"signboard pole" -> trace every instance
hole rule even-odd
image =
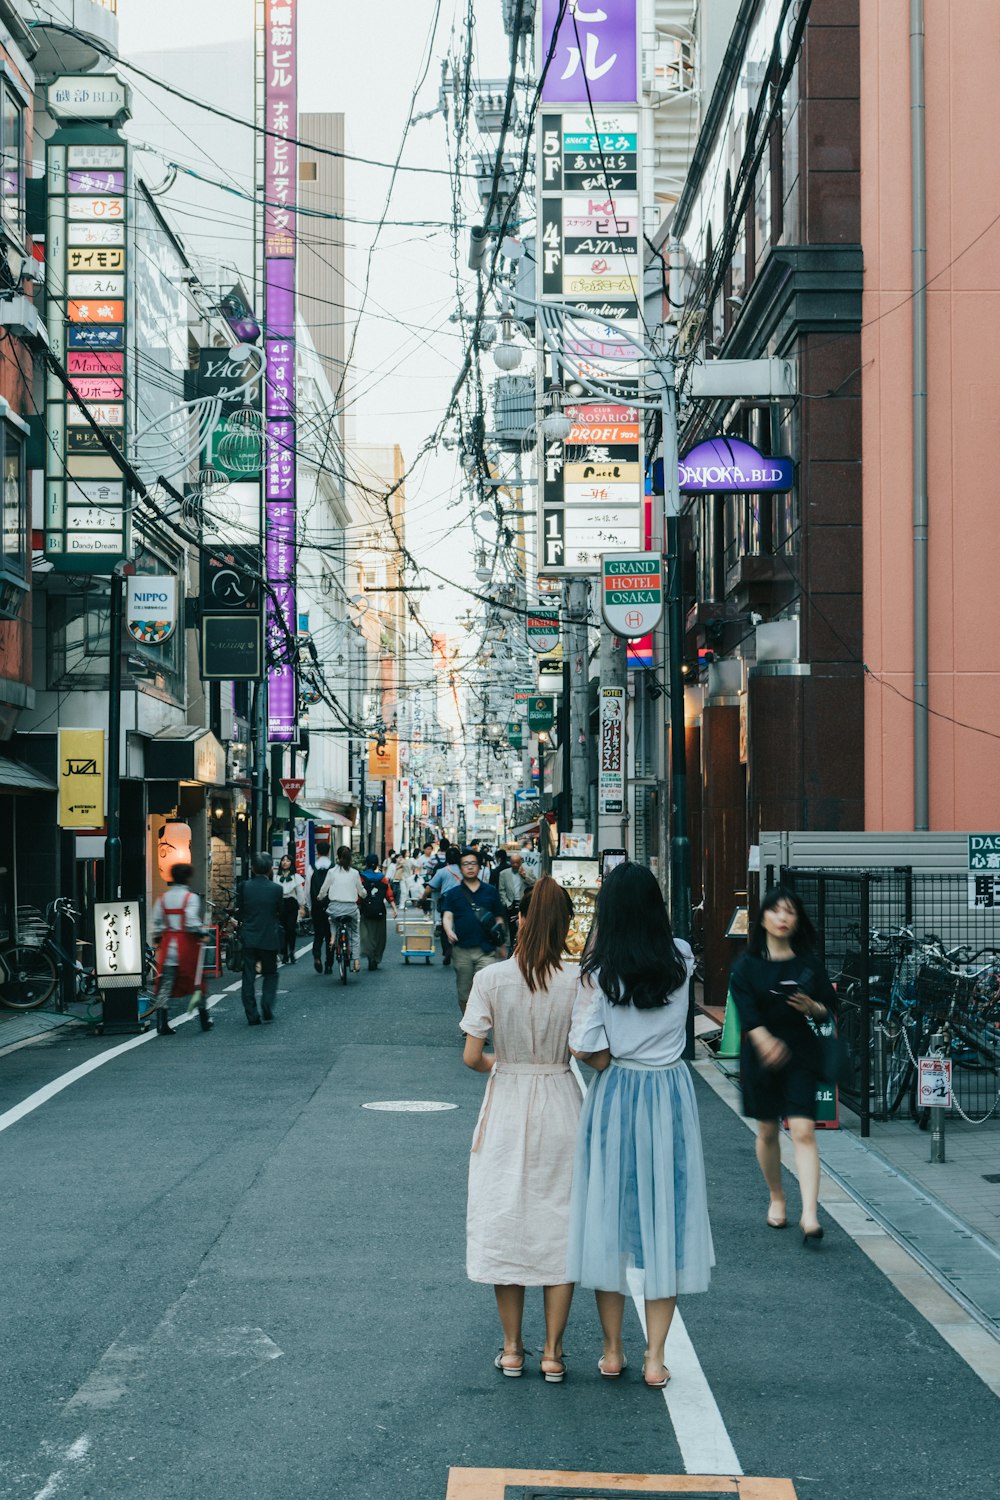
[[[107,834],[105,850],[105,900],[118,900],[121,894],[120,781],[121,700],[122,674],[122,632],[124,581],[117,567],[111,574],[110,584],[111,592],[109,616],[109,687],[107,777]]]

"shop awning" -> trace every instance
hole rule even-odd
[[[22,763],[0,755],[0,792],[28,792],[37,791],[54,792],[58,789],[55,783],[40,773]]]
[[[165,728],[147,740],[145,748],[145,775],[148,780],[164,780],[200,784],[210,786],[224,786],[226,782],[226,752],[223,746],[210,731],[200,727],[182,725]]]
[[[276,816],[280,819],[297,818],[337,827],[354,827],[352,819],[340,813],[309,808],[299,801],[291,805],[285,795],[279,795],[276,801]]]

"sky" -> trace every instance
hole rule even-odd
[[[455,325],[447,321],[456,304],[451,234],[446,230],[386,226],[382,231],[366,274],[372,227],[347,225],[349,293],[354,312],[368,295],[357,330],[350,418],[358,442],[399,443],[408,464],[443,414],[464,350]],[[410,115],[413,89],[430,52],[430,63],[413,112],[431,110],[438,102],[442,57],[455,48],[467,0],[377,0],[374,4],[350,5],[341,0],[299,0],[299,111],[342,111],[346,117],[347,151],[393,162]],[[118,0],[121,56],[186,46],[246,41],[252,36],[254,0]],[[443,451],[423,462],[407,485],[407,540],[416,556],[439,572],[475,584],[468,567],[471,532],[455,525],[459,512],[447,506],[458,490],[456,455]],[[451,220],[450,178],[400,171],[386,217],[401,220]],[[477,69],[482,78],[504,78],[507,71],[507,41],[501,26],[501,0],[475,0]],[[384,214],[391,173],[349,161],[346,170],[346,213],[376,221]],[[447,167],[446,127],[440,114],[409,127],[401,165]],[[453,588],[440,589],[434,584],[420,605],[428,624],[447,626],[470,601]],[[474,279],[465,267],[468,234],[462,233],[460,266],[471,298]]]

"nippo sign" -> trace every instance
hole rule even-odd
[[[738,438],[716,437],[696,445],[679,462],[679,490],[683,494],[787,492],[794,487],[794,464],[791,458],[764,456],[752,445]]]
[[[613,632],[622,637],[634,639],[650,633],[659,622],[662,613],[664,592],[662,559],[657,553],[605,554],[601,560],[601,610],[604,621]]]
[[[549,609],[537,609],[528,613],[526,621],[526,631],[528,643],[532,650],[541,655],[547,654],[555,650],[560,638],[559,614],[557,610]]]
[[[297,800],[304,787],[305,783],[304,778],[281,778],[280,785],[284,794],[290,803],[294,804]]]

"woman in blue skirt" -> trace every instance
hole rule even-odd
[[[679,1293],[706,1291],[714,1261],[697,1105],[690,1073],[682,1060],[693,958],[689,945],[674,938],[657,880],[647,868],[628,862],[613,870],[601,886],[595,921],[581,967],[581,983],[569,1044],[574,1054],[599,1072],[584,1104],[577,1147],[571,1203],[567,1279],[595,1290],[604,1339],[598,1370],[607,1379],[617,1378],[627,1365],[621,1330],[630,1269],[641,1274],[647,1333],[642,1376],[649,1387],[662,1388],[670,1378],[663,1351]]]

